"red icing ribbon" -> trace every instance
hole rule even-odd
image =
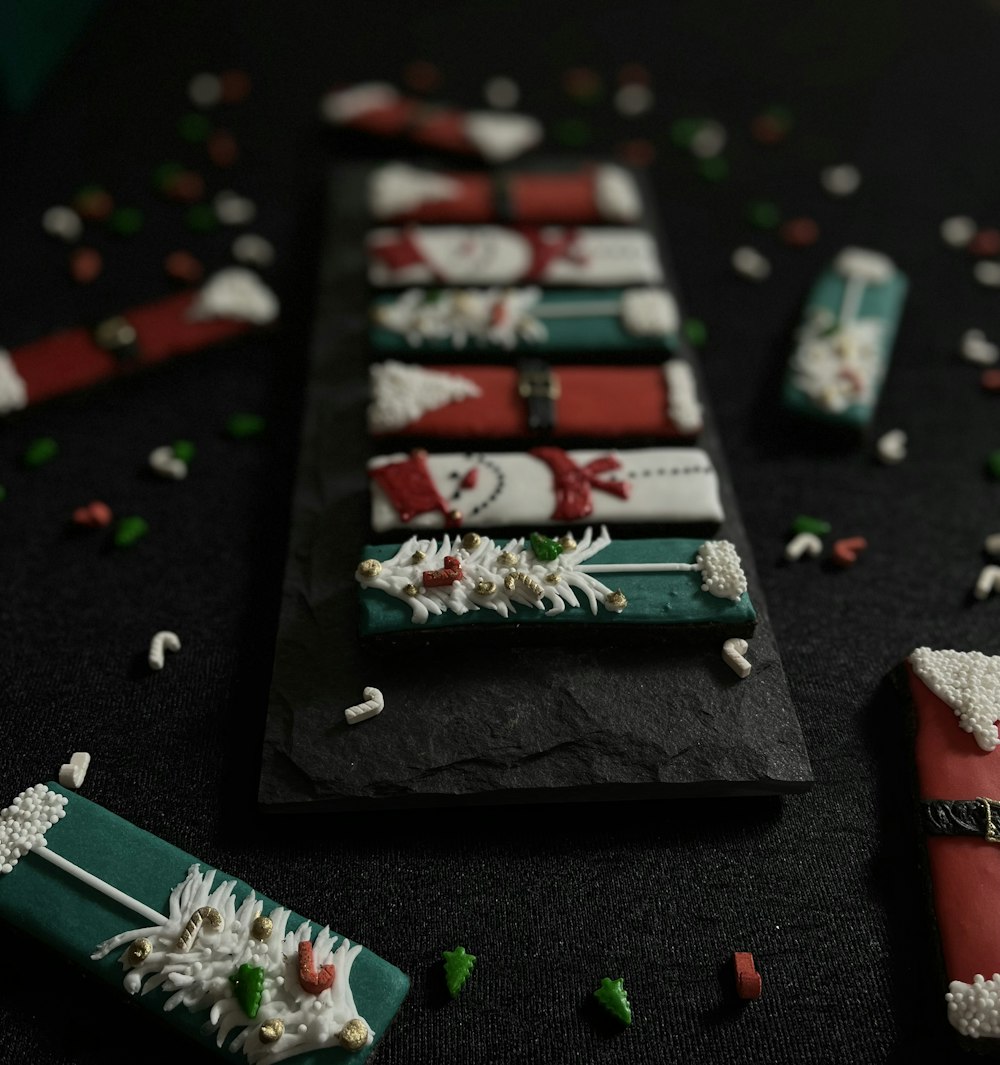
[[[406,459],[369,469],[369,475],[385,493],[396,510],[402,522],[407,523],[416,515],[433,511],[439,511],[447,516],[449,512],[448,505],[437,490],[427,466],[425,451],[415,450]]]
[[[583,466],[578,466],[564,449],[552,446],[532,448],[529,453],[545,462],[553,472],[553,488],[556,499],[556,508],[551,516],[553,520],[577,520],[588,516],[593,512],[592,489],[603,491],[626,500],[631,492],[630,482],[602,479],[599,475],[608,471],[620,469],[621,464],[617,458],[611,456],[595,459]]]
[[[575,246],[578,238],[577,228],[556,229],[523,227],[517,230],[527,242],[531,250],[531,264],[522,281],[542,281],[552,263],[562,259],[581,265],[585,265],[588,257]]]
[[[303,990],[310,994],[317,995],[331,987],[335,976],[335,966],[331,963],[324,965],[317,971],[313,955],[313,946],[310,941],[300,942],[298,949],[298,979]]]

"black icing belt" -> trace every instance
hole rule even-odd
[[[991,842],[1000,843],[1000,801],[985,798],[966,800],[925,800],[921,803],[923,828],[927,834],[933,836],[972,836],[981,837]]]
[[[548,363],[540,359],[523,359],[518,362],[518,393],[525,402],[529,430],[535,432],[546,432],[554,429],[556,418],[555,402],[560,393],[559,384]]]
[[[507,175],[501,172],[497,172],[490,175],[494,216],[497,221],[509,223],[517,221],[514,211],[514,205],[511,194],[510,182]]]

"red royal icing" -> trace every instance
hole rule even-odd
[[[592,489],[603,491],[627,500],[631,489],[630,482],[601,479],[600,474],[619,469],[621,464],[618,459],[611,455],[593,460],[584,466],[578,466],[562,448],[547,446],[530,449],[529,453],[545,462],[553,472],[553,490],[556,497],[556,508],[551,516],[552,520],[575,520],[589,516],[593,509]]]
[[[310,994],[317,995],[331,987],[335,977],[335,967],[332,963],[324,965],[317,971],[313,955],[313,946],[310,941],[300,942],[298,949],[298,979],[303,990]]]
[[[419,514],[435,511],[448,515],[449,508],[435,486],[427,466],[426,452],[414,451],[406,459],[369,469],[369,475],[379,486],[393,505],[402,522],[406,523]]]

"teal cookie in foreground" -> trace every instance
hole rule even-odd
[[[588,528],[578,543],[567,535],[558,540],[538,534],[499,542],[475,533],[433,540],[411,538],[401,545],[368,546],[355,574],[362,589],[361,634],[374,635],[469,625],[586,625],[603,637],[615,625],[634,635],[636,626],[656,626],[666,635],[688,630],[737,635],[752,634],[756,617],[738,555],[729,541],[673,539],[612,540],[605,527],[595,537]]]
[[[852,430],[863,430],[871,421],[889,366],[891,354],[909,283],[889,258],[877,252],[851,247],[844,249],[815,283],[807,300],[794,351],[786,369],[782,394],[783,406],[794,414]]]
[[[247,884],[199,864],[195,858],[57,784],[38,785],[25,791],[0,813],[0,918],[27,931],[89,972],[137,997],[138,1002],[231,1062],[268,1063],[289,1060],[299,1065],[321,1065],[364,1061],[389,1024],[409,989],[409,978],[385,960],[254,892]]]

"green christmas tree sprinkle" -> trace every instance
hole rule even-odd
[[[194,443],[188,440],[177,440],[172,444],[172,448],[175,458],[187,464],[191,462],[195,456],[196,450]]]
[[[191,206],[185,214],[185,225],[194,232],[209,232],[215,230],[218,225],[218,220],[215,212],[211,205],[206,203],[199,203]]]
[[[695,318],[688,318],[683,322],[682,331],[688,342],[697,348],[703,347],[707,341],[707,328],[705,324],[702,320]]]
[[[129,516],[121,519],[118,524],[114,536],[114,544],[118,547],[128,547],[133,545],[147,534],[149,530],[148,523],[142,518],[138,516]]]
[[[991,476],[995,479],[1000,479],[1000,451],[995,451],[990,453],[987,459],[987,468]]]
[[[799,515],[794,520],[792,524],[792,531],[797,534],[804,532],[812,533],[818,536],[823,536],[829,534],[831,530],[831,524],[825,520],[805,515]]]
[[[611,1013],[625,1025],[630,1025],[632,1021],[631,1009],[626,992],[623,985],[623,977],[615,980],[606,977],[602,979],[600,987],[594,992],[594,997]]]
[[[457,998],[473,968],[477,956],[467,953],[463,946],[458,946],[452,951],[444,951],[442,955],[444,962],[446,984],[452,998]]]
[[[108,224],[112,231],[121,236],[132,236],[142,228],[144,217],[141,211],[134,207],[124,206],[115,209],[109,217]]]
[[[261,1002],[265,976],[264,968],[246,963],[241,965],[237,971],[230,976],[230,981],[233,985],[236,998],[244,1012],[252,1019],[257,1015]]]
[[[192,143],[204,142],[208,137],[212,128],[210,120],[205,116],[198,113],[189,113],[181,118],[178,123],[178,132],[183,139]]]
[[[42,437],[30,442],[23,455],[23,463],[30,468],[37,468],[49,462],[57,456],[59,450],[57,442],[52,437]]]
[[[260,435],[264,431],[266,424],[264,418],[257,414],[245,412],[238,412],[230,416],[226,422],[226,431],[229,436],[235,439],[242,439]]]
[[[553,561],[562,553],[563,547],[558,541],[537,532],[532,532],[529,538],[532,550],[539,560],[545,562]]]

